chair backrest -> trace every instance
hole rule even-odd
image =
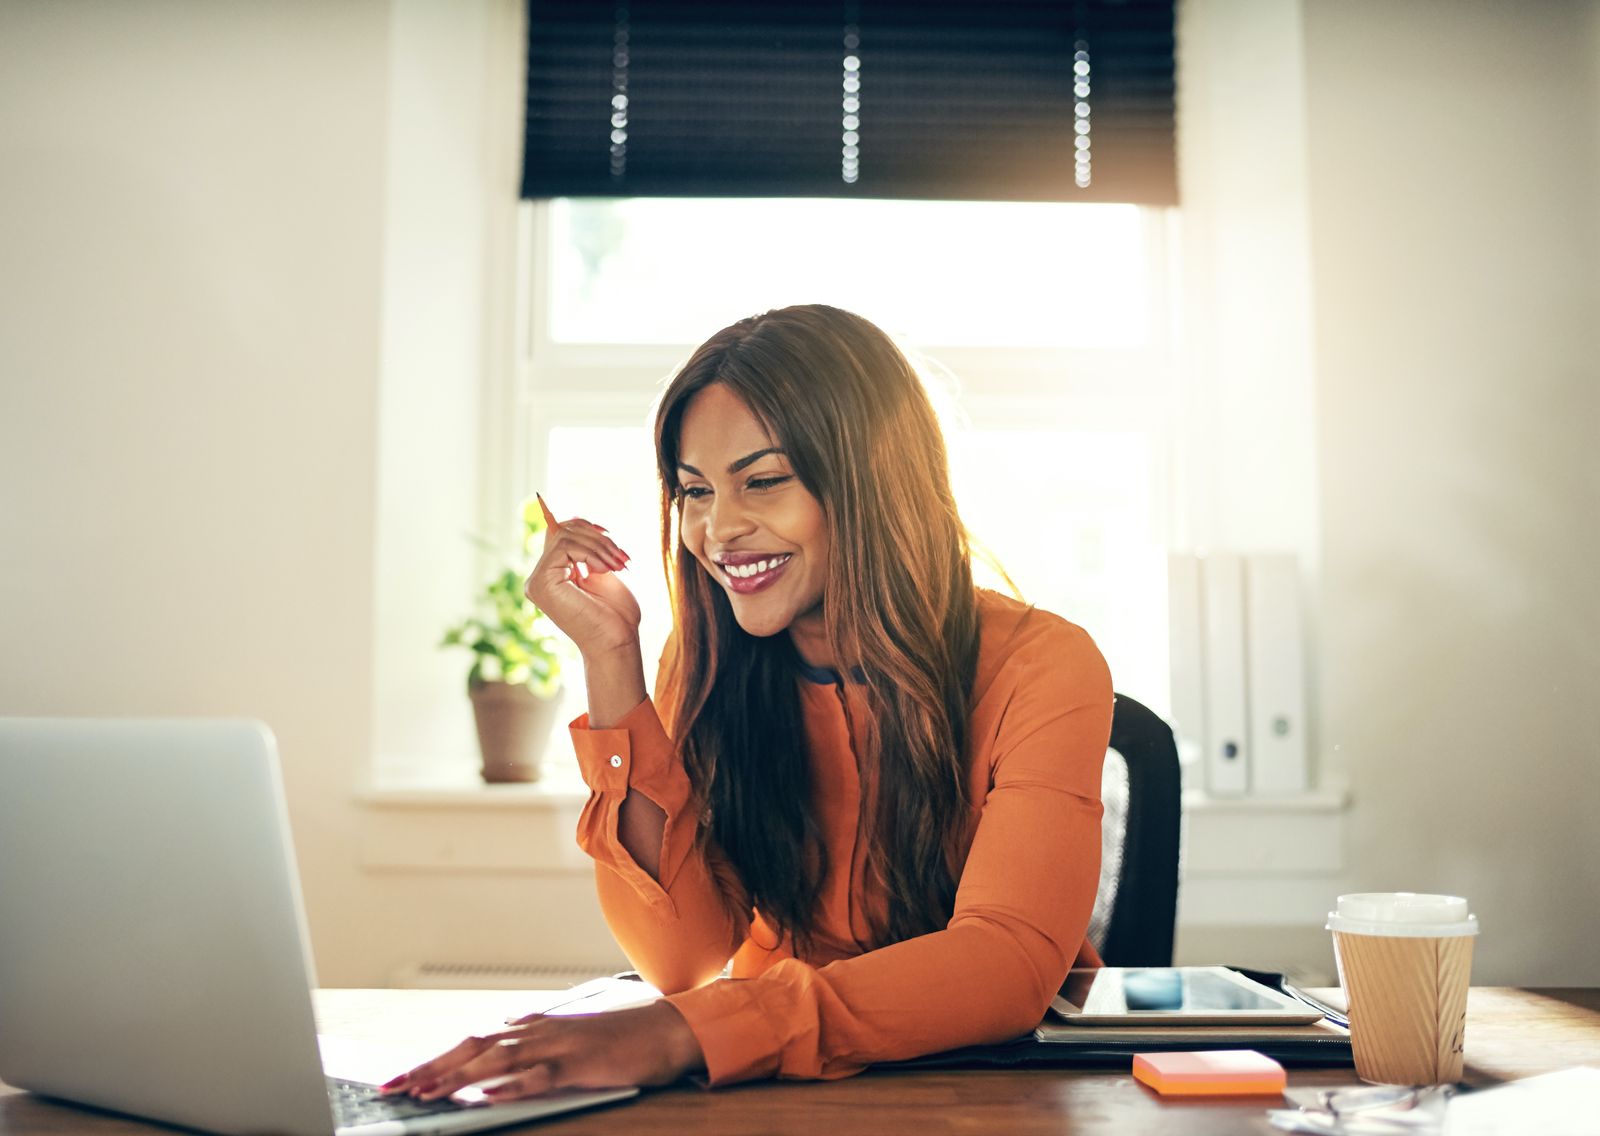
[[[1135,699],[1117,694],[1103,786],[1102,864],[1099,889],[1088,935],[1108,966],[1171,966],[1178,883],[1181,816],[1180,767],[1173,731],[1163,720]]]

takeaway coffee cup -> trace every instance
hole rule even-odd
[[[1479,926],[1463,897],[1396,892],[1340,895],[1336,911],[1329,913],[1327,927],[1333,934],[1339,976],[1347,1001],[1353,1053],[1358,1076],[1369,1082],[1416,1085],[1456,1082],[1462,1074],[1465,1013],[1473,942]]]

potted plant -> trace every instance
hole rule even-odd
[[[479,593],[477,611],[445,632],[440,647],[462,647],[472,652],[473,660],[467,678],[482,759],[482,778],[491,783],[536,781],[540,774],[539,756],[552,728],[557,709],[561,664],[554,632],[547,618],[524,594],[524,581],[545,523],[535,501],[529,500],[521,507],[522,566],[507,566],[490,579]]]

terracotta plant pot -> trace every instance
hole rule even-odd
[[[539,696],[525,686],[486,681],[472,688],[470,693],[482,759],[482,779],[488,783],[535,782],[541,774],[540,758],[556,717],[557,698]]]

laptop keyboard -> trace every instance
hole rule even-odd
[[[387,1121],[403,1120],[418,1116],[459,1111],[465,1106],[450,1100],[420,1101],[405,1095],[388,1096],[380,1093],[375,1086],[328,1076],[327,1085],[336,1125],[340,1127],[350,1127]]]

